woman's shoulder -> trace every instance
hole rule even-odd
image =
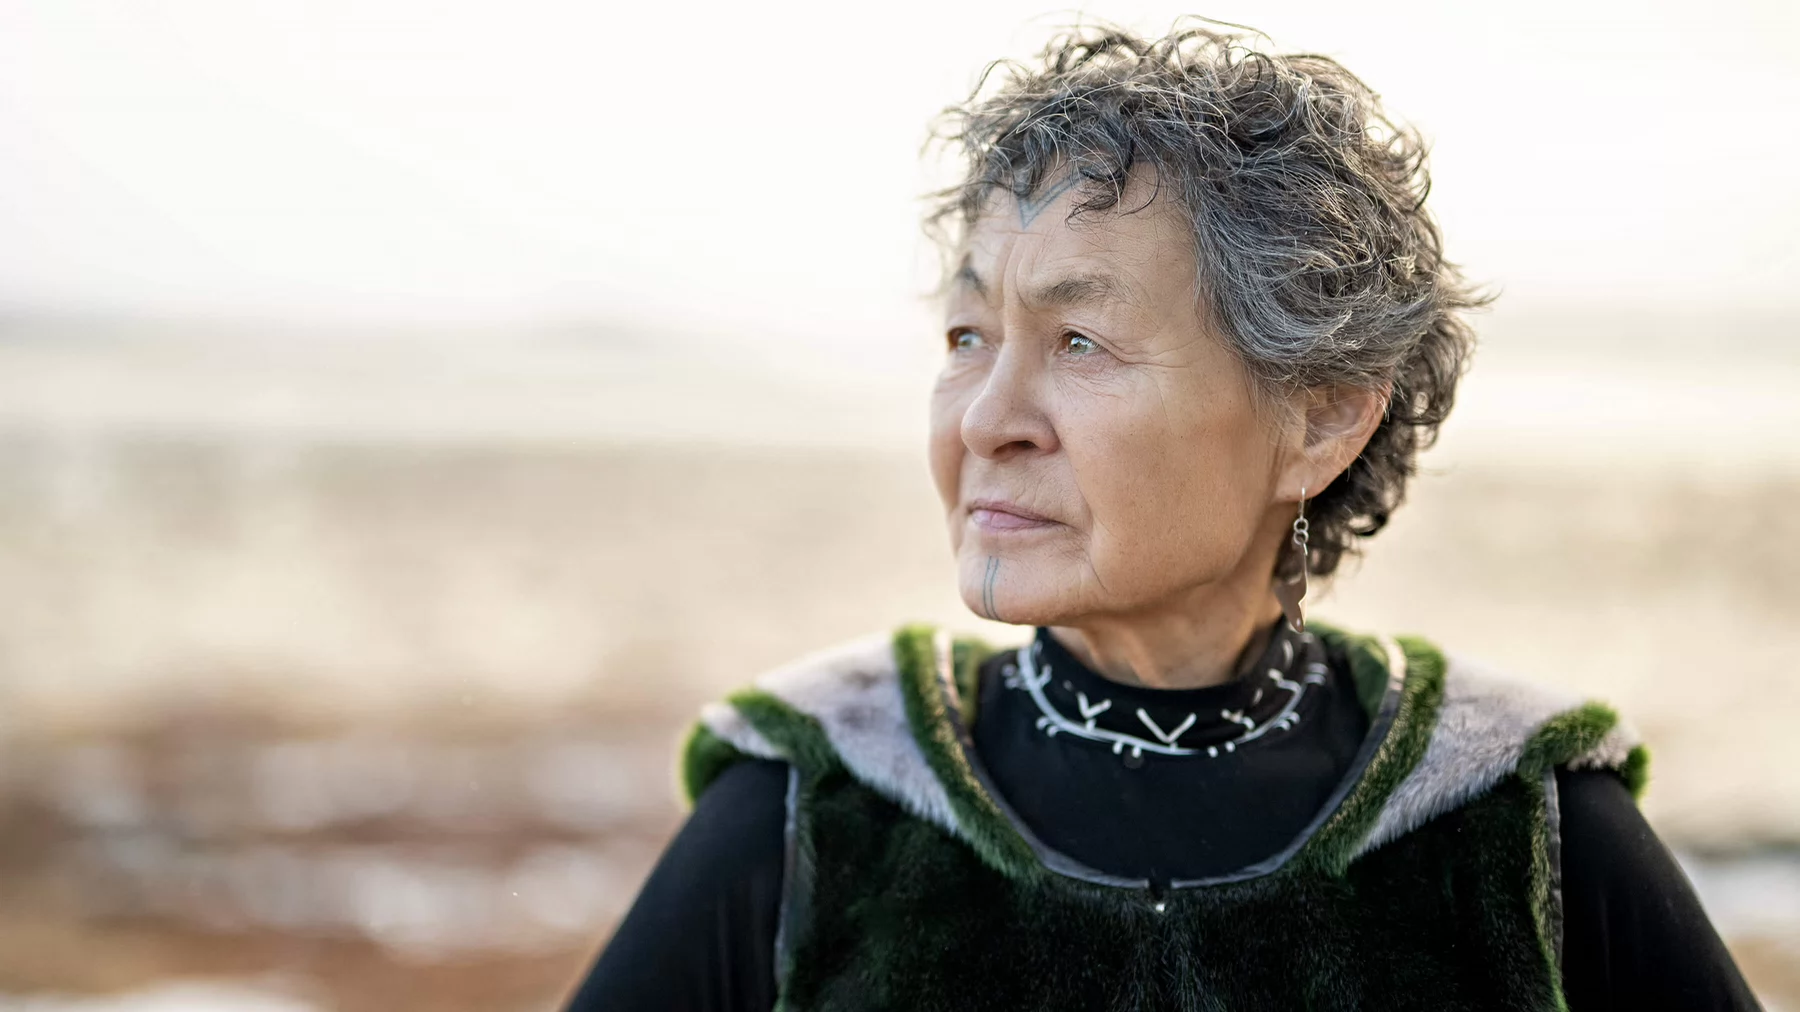
[[[736,763],[709,786],[654,867],[624,919],[566,1008],[571,1012],[630,1009],[769,1009],[776,1001],[773,959],[785,873],[785,803],[788,775],[782,764],[758,760]]]
[[[944,709],[958,707],[977,664],[994,651],[985,642],[925,624],[911,624],[842,641],[807,654],[750,678],[746,687],[703,707],[683,749],[681,778],[690,803],[723,770],[744,758],[778,759],[806,770],[842,765],[861,781],[919,814],[946,825],[953,822],[948,799],[919,744],[919,727],[940,725]]]
[[[1647,778],[1648,753],[1636,731],[1609,705],[1543,679],[1527,677],[1465,651],[1442,647],[1424,636],[1393,636],[1406,669],[1397,680],[1398,714],[1386,745],[1406,771],[1396,779],[1363,850],[1373,849],[1489,791],[1508,777],[1524,777],[1542,784],[1556,770],[1606,770],[1618,776],[1633,797],[1641,792]]]
[[[1601,771],[1559,769],[1556,774],[1558,822],[1559,892],[1563,911],[1565,991],[1569,1008],[1676,1008],[1750,1010],[1760,1008],[1675,856],[1646,821],[1625,784]]]
[[[691,805],[723,771],[744,757],[792,762],[806,758],[795,751],[808,751],[822,744],[811,730],[823,731],[822,719],[859,702],[872,714],[883,714],[892,709],[885,697],[895,680],[896,669],[887,637],[867,635],[816,650],[750,678],[746,686],[703,706],[682,747],[681,787]]]
[[[1609,705],[1545,678],[1529,676],[1429,635],[1359,631],[1316,621],[1307,626],[1325,640],[1333,663],[1348,667],[1369,708],[1405,710],[1396,721],[1418,737],[1417,773],[1429,775],[1455,769],[1495,776],[1521,769],[1536,773],[1564,764],[1577,769],[1625,766],[1646,759],[1637,732]],[[1641,788],[1642,768],[1636,768],[1629,784],[1634,792]]]
[[[1443,683],[1432,734],[1420,764],[1430,767],[1455,765],[1542,776],[1558,766],[1576,770],[1611,769],[1621,774],[1632,794],[1640,794],[1647,776],[1648,753],[1636,729],[1609,704],[1544,679],[1525,676],[1468,653],[1443,649]]]

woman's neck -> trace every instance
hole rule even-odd
[[[1203,687],[1225,683],[1242,673],[1245,666],[1261,655],[1282,612],[1272,593],[1236,605],[1215,599],[1150,616],[1103,616],[1073,624],[1050,627],[1050,634],[1087,667],[1109,680],[1152,688],[1174,689]]]

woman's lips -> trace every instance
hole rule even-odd
[[[1038,529],[1056,526],[1057,522],[1015,504],[991,500],[976,500],[969,505],[969,519],[978,527],[993,531],[1018,531]]]

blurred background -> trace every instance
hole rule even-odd
[[[913,619],[938,620],[1016,642],[1024,630],[985,626],[960,606],[921,449],[925,398],[940,354],[918,198],[943,172],[919,153],[927,121],[997,56],[1026,57],[1076,14],[1009,0],[891,4],[655,4],[0,0],[0,1012],[537,1010],[554,1008],[593,958],[677,822],[674,746],[699,703],[802,651]],[[1316,607],[1339,623],[1411,633],[1616,703],[1656,752],[1647,808],[1770,1008],[1800,1009],[1800,623],[1800,395],[1800,140],[1800,14],[1785,0],[1676,3],[1529,0],[1511,4],[1222,0],[1195,12],[1264,29],[1279,47],[1336,55],[1436,141],[1434,202],[1453,258],[1502,290],[1454,417],[1396,521]],[[1159,32],[1184,8],[1123,0],[1086,13]]]

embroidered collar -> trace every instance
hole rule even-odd
[[[1309,688],[1323,683],[1328,672],[1323,646],[1312,633],[1296,633],[1279,619],[1273,636],[1255,663],[1233,680],[1220,685],[1194,689],[1154,689],[1114,682],[1087,668],[1042,627],[1003,670],[1006,687],[1028,693],[1038,713],[1035,726],[1045,734],[1084,740],[1109,748],[1131,767],[1140,766],[1146,753],[1164,756],[1217,758],[1258,739],[1290,729],[1299,719],[1298,707]]]

